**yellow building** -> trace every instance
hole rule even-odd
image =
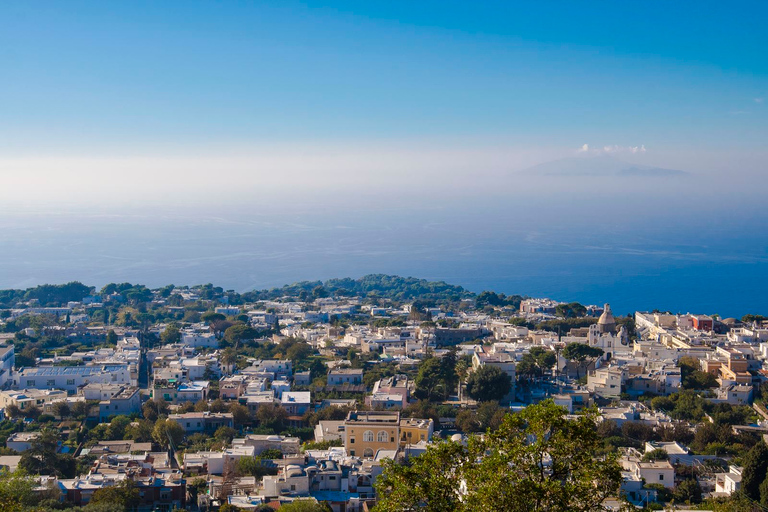
[[[345,447],[349,455],[366,458],[373,458],[379,450],[396,450],[401,446],[431,440],[434,427],[434,421],[430,419],[400,418],[400,413],[396,411],[351,411],[344,423],[345,433]]]
[[[415,444],[421,441],[429,441],[431,440],[434,427],[434,423],[432,419],[406,418],[402,418],[400,421],[400,445]]]
[[[400,416],[399,412],[367,411],[355,411],[349,413],[345,423],[345,430],[346,434],[345,447],[349,456],[353,456],[373,458],[378,450],[396,450],[398,446]]]

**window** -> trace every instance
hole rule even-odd
[[[377,435],[377,441],[386,443],[387,442],[388,434],[386,431],[379,431]]]
[[[369,458],[374,456],[374,453],[372,449],[370,448],[366,448],[364,452],[363,457],[365,457]]]
[[[295,491],[296,489],[296,488],[295,484],[291,484],[290,489],[291,487],[291,491]]]
[[[664,480],[664,476],[665,475],[661,474],[659,476],[659,481],[663,481]]]
[[[56,383],[55,384],[55,379],[50,379],[46,381],[46,386],[51,387],[55,387]]]
[[[349,444],[353,444],[355,443],[355,439],[354,438],[350,438],[349,442],[351,443]]]
[[[28,380],[27,381],[27,386],[33,386],[34,388],[35,384],[35,380],[30,380],[32,379]]]
[[[363,436],[364,440],[364,442],[373,442],[374,440],[374,434],[373,432],[369,430],[370,431],[365,431]]]
[[[68,379],[67,381],[67,385],[75,385],[75,380],[73,379]]]

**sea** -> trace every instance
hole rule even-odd
[[[678,313],[717,314],[724,318],[753,313],[768,314],[768,208],[758,193],[734,201],[734,193],[722,198],[715,190],[690,196],[678,194],[685,184],[635,184],[620,180],[596,191],[594,184],[577,187],[509,187],[478,195],[400,191],[366,195],[346,193],[291,196],[268,202],[139,204],[0,207],[0,288],[25,288],[45,283],[62,283],[75,280],[98,287],[110,282],[140,283],[152,287],[211,283],[240,292],[278,286],[294,282],[381,273],[445,281],[478,293],[484,290],[592,304],[610,303],[617,314],[656,309]]]

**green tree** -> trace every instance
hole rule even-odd
[[[332,510],[325,502],[317,502],[312,499],[297,499],[289,503],[285,504],[280,507],[281,512],[331,512]]]
[[[24,414],[25,418],[30,418],[28,419],[36,420],[41,416],[42,412],[42,411],[39,407],[35,406],[30,406],[24,410]]]
[[[476,412],[468,408],[462,408],[457,414],[454,421],[456,428],[461,431],[466,433],[479,432],[483,430],[477,415]]]
[[[673,495],[677,503],[699,504],[702,500],[702,490],[699,484],[695,478],[688,478],[679,483],[675,488],[673,492]]]
[[[218,428],[214,434],[214,439],[224,442],[227,444],[229,444],[238,432],[234,428],[223,426]]]
[[[107,344],[112,345],[116,345],[118,340],[118,337],[114,330],[110,330],[107,332],[105,340]]]
[[[485,365],[472,372],[467,380],[467,384],[466,389],[469,396],[478,401],[498,401],[502,399],[510,392],[512,384],[510,376],[498,367],[490,365]]]
[[[117,504],[124,510],[130,510],[136,507],[140,504],[140,498],[139,491],[135,483],[131,480],[126,478],[118,484],[113,486],[105,487],[96,490],[91,497],[90,503],[95,504],[106,503]]]
[[[225,321],[227,317],[223,314],[209,311],[202,314],[200,318],[202,321],[210,324],[216,322]]]
[[[264,450],[259,454],[262,459],[283,459],[283,454],[281,450],[273,448],[269,448]]]
[[[659,448],[660,449],[655,449],[648,452],[643,455],[642,460],[644,462],[648,462],[668,460],[670,455],[663,449]]]
[[[560,304],[556,306],[555,313],[558,316],[565,318],[577,318],[584,317],[587,312],[586,308],[581,304],[577,302],[573,302],[566,304]]]
[[[244,340],[251,340],[258,337],[258,333],[256,330],[244,323],[237,323],[225,329],[224,336],[225,340],[232,346],[236,346]]]
[[[161,398],[157,398],[147,401],[142,407],[142,413],[145,419],[152,421],[156,421],[160,416],[167,415],[169,411],[169,406],[167,402]]]
[[[197,500],[197,496],[205,492],[208,488],[208,484],[205,478],[199,477],[194,479],[187,485],[187,489],[191,497],[191,502],[196,504]],[[245,457],[238,460],[252,460],[254,459]]]
[[[588,345],[580,343],[570,343],[562,350],[562,356],[568,360],[578,362],[577,378],[581,376],[581,368],[598,359],[603,355],[603,350],[598,347],[591,347]]]
[[[762,482],[766,477],[766,473],[768,470],[768,447],[762,440],[749,450],[744,458],[741,489],[752,500],[760,500],[760,486]]]
[[[691,389],[700,390],[712,388],[720,386],[717,379],[713,374],[697,370],[685,376],[682,380],[682,387],[685,389]]]
[[[221,412],[228,412],[228,404],[223,400],[219,398],[210,403],[209,408],[210,412],[220,413]]]
[[[455,347],[451,347],[448,352],[444,354],[440,361],[443,385],[446,393],[450,394],[456,390],[458,383],[457,365],[458,361],[458,349]]]
[[[768,507],[768,475],[759,486],[760,502],[763,507]]]
[[[63,419],[71,415],[71,410],[69,404],[65,401],[61,401],[59,402],[55,402],[52,406],[52,411],[54,414],[56,416]]]
[[[239,476],[254,476],[260,478],[267,475],[277,474],[277,468],[266,466],[262,463],[262,457],[243,457],[237,460],[236,471]]]
[[[303,342],[299,342],[292,345],[286,352],[286,357],[290,360],[294,362],[301,361],[307,359],[313,352],[312,347],[308,344]]]
[[[478,495],[479,508],[491,510],[509,510],[588,511],[595,510],[608,497],[617,493],[621,480],[621,470],[615,459],[606,456],[603,460],[595,457],[595,452],[603,444],[595,429],[597,414],[591,411],[575,420],[569,420],[564,409],[548,400],[540,404],[528,407],[520,413],[506,416],[498,430],[477,443],[476,453],[489,453],[479,466],[470,465],[467,480]],[[543,471],[542,461],[549,459],[549,471]]]
[[[108,436],[110,440],[120,440],[124,439],[127,427],[131,424],[132,420],[127,416],[123,415],[119,415],[112,418],[109,425],[108,430]]]
[[[41,430],[40,434],[31,441],[29,449],[23,452],[19,463],[19,468],[29,474],[36,475],[52,475],[62,478],[70,478],[74,475],[76,464],[73,457],[69,455],[61,455],[57,453],[59,441],[57,432],[51,429],[46,428]]]
[[[545,372],[551,369],[556,364],[556,356],[554,352],[547,350],[542,347],[535,346],[531,348],[529,352],[525,353],[517,364],[516,369],[516,374],[528,380],[535,380],[541,378]]]
[[[178,325],[174,323],[170,323],[160,335],[161,342],[164,344],[172,344],[179,343],[181,339],[181,333]]]
[[[498,402],[493,401],[489,402],[484,402],[480,403],[476,410],[466,409],[462,409],[457,415],[455,419],[456,427],[460,430],[467,433],[478,432],[484,432],[490,429],[494,430],[499,427],[506,413],[506,411],[499,406]]]
[[[34,480],[30,478],[22,471],[10,472],[6,470],[0,470],[0,509],[6,512],[20,512],[26,508],[34,505],[37,501],[34,491],[36,484]]]
[[[446,440],[430,445],[424,454],[403,464],[388,460],[384,462],[384,471],[375,484],[380,499],[374,510],[381,512],[409,510],[440,511],[449,510],[463,512],[480,510],[575,512],[597,511],[605,499],[618,493],[621,480],[621,469],[615,458],[608,456],[601,459],[593,456],[603,444],[595,428],[596,413],[590,412],[576,419],[568,419],[565,411],[550,400],[528,407],[519,413],[506,416],[497,430],[481,437],[471,436],[466,446]]]
[[[181,443],[185,435],[184,429],[175,421],[167,419],[161,419],[156,422],[152,432],[152,439],[165,449],[169,448],[171,441],[176,448]]]
[[[74,403],[71,408],[71,412],[73,417],[77,419],[85,419],[90,411],[91,405],[93,405],[93,402],[84,401],[80,401]]]
[[[152,440],[153,423],[151,421],[144,419],[133,421],[133,422],[127,426],[126,426],[123,438],[133,440],[137,442],[151,442]]]
[[[768,320],[768,318],[762,315],[748,314],[746,315],[745,315],[741,318],[742,322],[752,324],[750,323],[756,322],[759,324],[767,320]]]
[[[222,351],[221,358],[221,363],[227,366],[234,365],[238,362],[238,356],[237,352],[234,347],[227,347]]]
[[[25,413],[14,403],[10,403],[5,409],[6,415],[11,418],[23,418]]]
[[[414,382],[415,386],[415,395],[419,398],[431,401],[442,400],[447,396],[444,384],[443,373],[443,368],[438,358],[434,357],[429,357],[423,361],[419,366],[419,370]]]
[[[460,488],[463,477],[463,468],[471,461],[469,451],[461,444],[450,441],[430,445],[425,453],[413,459],[406,464],[400,464],[390,459],[383,461],[383,472],[376,480],[376,489],[379,499],[375,507],[374,512],[395,512],[420,509],[426,512],[457,511],[469,510],[463,502]]]
[[[240,404],[236,403],[229,404],[229,412],[232,413],[233,417],[234,424],[238,426],[243,426],[249,424],[251,421],[251,416],[248,408]],[[263,407],[269,407],[269,405],[265,406],[263,405],[258,408],[260,409]]]
[[[83,512],[125,512],[125,508],[122,507],[119,503],[115,503],[102,501],[98,503],[90,503],[82,508]]]
[[[289,415],[287,410],[281,406],[272,404],[264,404],[259,406],[256,412],[256,418],[259,422],[260,426],[270,429],[276,432],[283,430],[286,424]]]

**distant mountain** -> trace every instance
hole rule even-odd
[[[404,302],[418,299],[423,301],[439,303],[452,301],[457,302],[463,299],[474,298],[475,294],[459,286],[451,285],[442,281],[431,281],[409,277],[402,277],[394,275],[376,274],[369,274],[358,279],[346,278],[339,278],[323,281],[303,281],[268,290],[256,290],[244,293],[243,298],[248,301],[271,300],[285,296],[303,296],[314,297],[331,295],[342,296],[357,296],[376,297]]]
[[[655,177],[682,176],[690,173],[679,170],[642,166],[625,162],[609,155],[600,155],[598,156],[583,156],[561,159],[536,165],[519,171],[520,174],[547,176],[622,176]]]
[[[689,173],[685,171],[664,168],[642,167],[633,166],[635,167],[629,167],[621,170],[617,173],[618,175],[633,176],[646,176],[650,177],[665,176],[673,176],[688,175]]]

